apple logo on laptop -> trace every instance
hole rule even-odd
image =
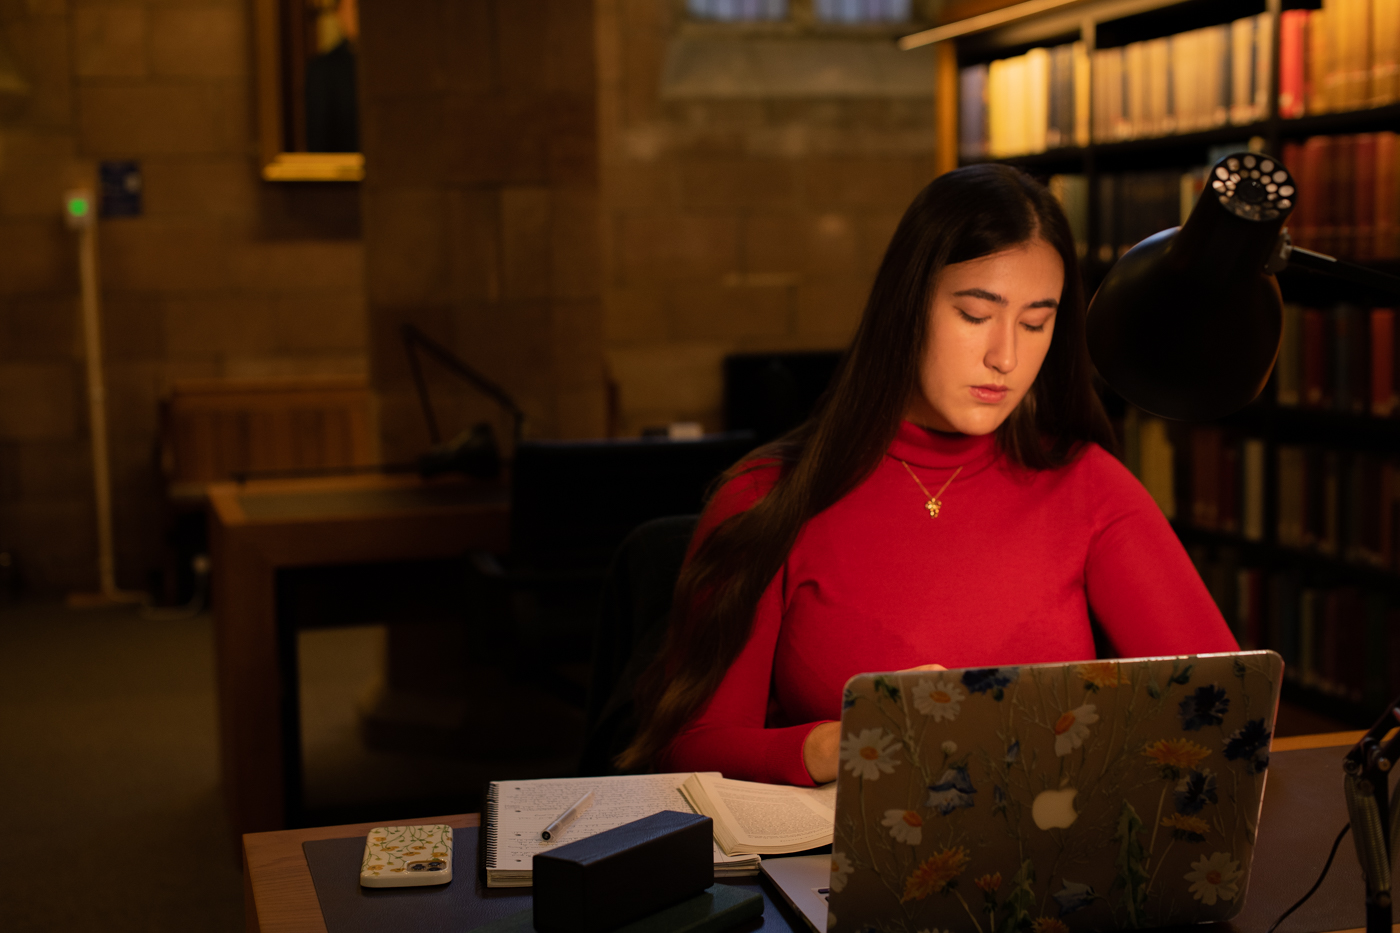
[[[1037,795],[1032,804],[1032,817],[1037,827],[1043,830],[1068,828],[1079,816],[1072,805],[1077,792],[1074,787],[1063,787],[1056,790],[1044,790]]]

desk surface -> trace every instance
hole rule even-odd
[[[326,933],[310,871],[301,844],[311,840],[353,837],[364,834],[384,821],[378,822],[248,834],[243,837],[244,865],[245,918],[249,933]],[[1273,743],[1273,751],[1286,751],[1353,744],[1365,733],[1359,732],[1280,738]],[[415,823],[445,823],[460,828],[480,825],[478,813],[411,821]]]

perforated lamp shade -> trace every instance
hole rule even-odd
[[[1273,158],[1238,152],[1214,165],[1204,191],[1183,226],[1164,231],[1139,242],[1114,265],[1089,304],[1086,333],[1091,356],[1102,377],[1129,402],[1150,413],[1170,419],[1200,421],[1218,418],[1242,408],[1261,393],[1278,355],[1282,322],[1282,300],[1277,281],[1265,269],[1296,198],[1291,173]]]

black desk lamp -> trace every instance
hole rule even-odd
[[[1095,365],[1108,383],[1133,405],[1165,418],[1192,421],[1212,420],[1239,410],[1259,395],[1276,361],[1281,337],[1282,301],[1275,275],[1290,264],[1400,296],[1400,278],[1291,245],[1284,223],[1298,198],[1293,176],[1278,160],[1256,153],[1235,153],[1213,166],[1206,188],[1183,226],[1160,232],[1135,245],[1112,268],[1089,305],[1086,336]],[[1366,881],[1367,933],[1390,933],[1392,920],[1391,853],[1397,830],[1389,800],[1388,775],[1400,757],[1400,735],[1383,745],[1385,733],[1400,724],[1399,699],[1344,759],[1344,788],[1352,833]]]
[[[1237,411],[1260,394],[1276,361],[1281,336],[1282,300],[1275,276],[1289,264],[1400,295],[1400,278],[1291,245],[1284,223],[1298,199],[1293,174],[1275,158],[1244,152],[1226,156],[1213,167],[1206,188],[1183,226],[1158,233],[1135,245],[1113,266],[1090,303],[1086,324],[1089,349],[1101,376],[1129,402],[1150,413],[1174,420],[1209,421]]]

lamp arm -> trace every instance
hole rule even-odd
[[[1400,277],[1304,248],[1294,247],[1290,244],[1280,250],[1284,264],[1331,276],[1374,289],[1400,298]],[[1288,238],[1286,229],[1281,236],[1281,242]]]
[[[405,344],[408,349],[415,380],[422,396],[427,391],[417,364],[415,349],[421,347],[435,357],[442,364],[498,403],[501,407],[511,414],[514,420],[514,433],[517,440],[521,437],[525,415],[512,398],[504,389],[481,374],[467,364],[446,347],[429,336],[412,323],[405,323],[400,327]],[[430,427],[433,420],[430,415]]]

